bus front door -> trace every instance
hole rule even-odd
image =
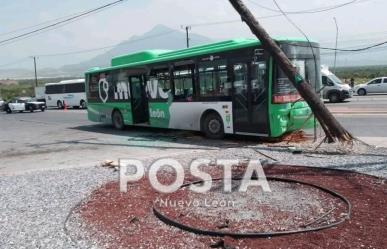
[[[248,62],[244,63],[235,63],[233,66],[233,108],[234,130],[234,134],[259,136],[265,137],[269,135],[268,116],[268,99],[266,73],[266,62]]]
[[[148,101],[145,92],[145,83],[144,76],[140,75],[141,76],[131,76],[129,77],[131,96],[131,106],[133,121],[134,124],[143,123],[145,123],[149,121],[149,116]]]

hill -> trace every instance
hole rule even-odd
[[[99,55],[86,61],[84,61],[70,65],[66,65],[59,68],[47,68],[39,69],[38,72],[39,77],[65,77],[72,76],[76,77],[83,76],[84,72],[90,68],[98,66],[98,67],[102,67],[110,65],[111,58],[116,56],[135,52],[143,50],[156,49],[168,49],[173,50],[185,48],[186,44],[186,33],[182,30],[172,29],[163,25],[157,25],[149,31],[140,36],[134,36],[127,40],[120,43],[106,52]],[[4,69],[0,71],[0,79],[13,78],[30,78],[34,75],[32,70],[22,69]],[[210,38],[193,33],[190,34],[191,44],[193,46],[213,42]]]

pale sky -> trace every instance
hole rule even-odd
[[[181,25],[234,20],[240,19],[227,0],[128,0],[123,3],[99,13],[86,17],[62,27],[46,32],[9,44],[4,45],[0,44],[0,66],[33,55],[63,53],[112,45],[128,39],[135,35],[140,35],[148,31],[158,24],[162,24],[175,29],[180,29]],[[386,16],[387,0],[360,0],[356,3],[334,10],[322,13],[295,15],[290,16],[304,31],[311,39],[320,41],[322,45],[334,46],[335,28],[333,17],[337,18],[340,30],[339,47],[347,47],[355,45],[371,44],[387,40],[387,20]],[[114,0],[68,0],[64,1],[42,0],[1,0],[0,17],[0,41],[20,33],[4,35],[4,33],[87,10],[112,2]],[[206,36],[215,40],[221,40],[240,37],[253,37],[244,23],[228,23],[228,24],[205,26],[193,26],[191,32]],[[335,5],[351,1],[349,0],[277,0],[285,11],[299,11]],[[284,17],[277,17],[260,20],[270,34],[274,36],[302,36],[296,29],[292,27]],[[104,51],[99,51],[94,53],[57,57],[40,57],[38,61],[40,67],[59,66],[91,58]],[[261,8],[251,2],[255,2],[276,9],[272,0],[244,0],[257,17],[278,14]],[[30,67],[32,61],[24,60],[8,68]]]

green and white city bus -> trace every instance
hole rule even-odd
[[[92,121],[113,124],[114,128],[121,129],[127,125],[202,131],[207,137],[220,138],[227,134],[235,134],[268,137],[279,137],[285,133],[304,127],[313,127],[313,119],[307,120],[311,113],[309,106],[303,101],[298,101],[300,96],[268,52],[262,49],[260,42],[254,39],[236,39],[176,51],[154,50],[145,51],[113,58],[109,68],[93,68],[86,73],[86,88],[88,103],[88,118]],[[314,52],[306,40],[285,38],[275,40],[298,69],[300,74],[316,89],[320,88],[321,82],[318,44],[313,42]]]

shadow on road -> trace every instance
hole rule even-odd
[[[87,125],[83,126],[72,127],[71,129],[98,134],[104,134],[118,136],[125,139],[128,143],[119,143],[115,144],[109,143],[103,143],[98,145],[130,146],[137,147],[155,148],[164,149],[199,149],[210,148],[214,149],[231,148],[242,148],[247,146],[256,145],[264,141],[257,138],[229,135],[224,139],[218,139],[220,140],[204,138],[200,132],[176,130],[145,127],[133,127],[129,126],[122,130],[115,130],[109,125]],[[98,144],[98,142],[80,141],[74,141],[77,143]],[[175,145],[179,144],[186,145],[181,147]],[[172,143],[176,146],[170,145],[169,147],[168,143]],[[162,142],[162,146],[158,145]]]

